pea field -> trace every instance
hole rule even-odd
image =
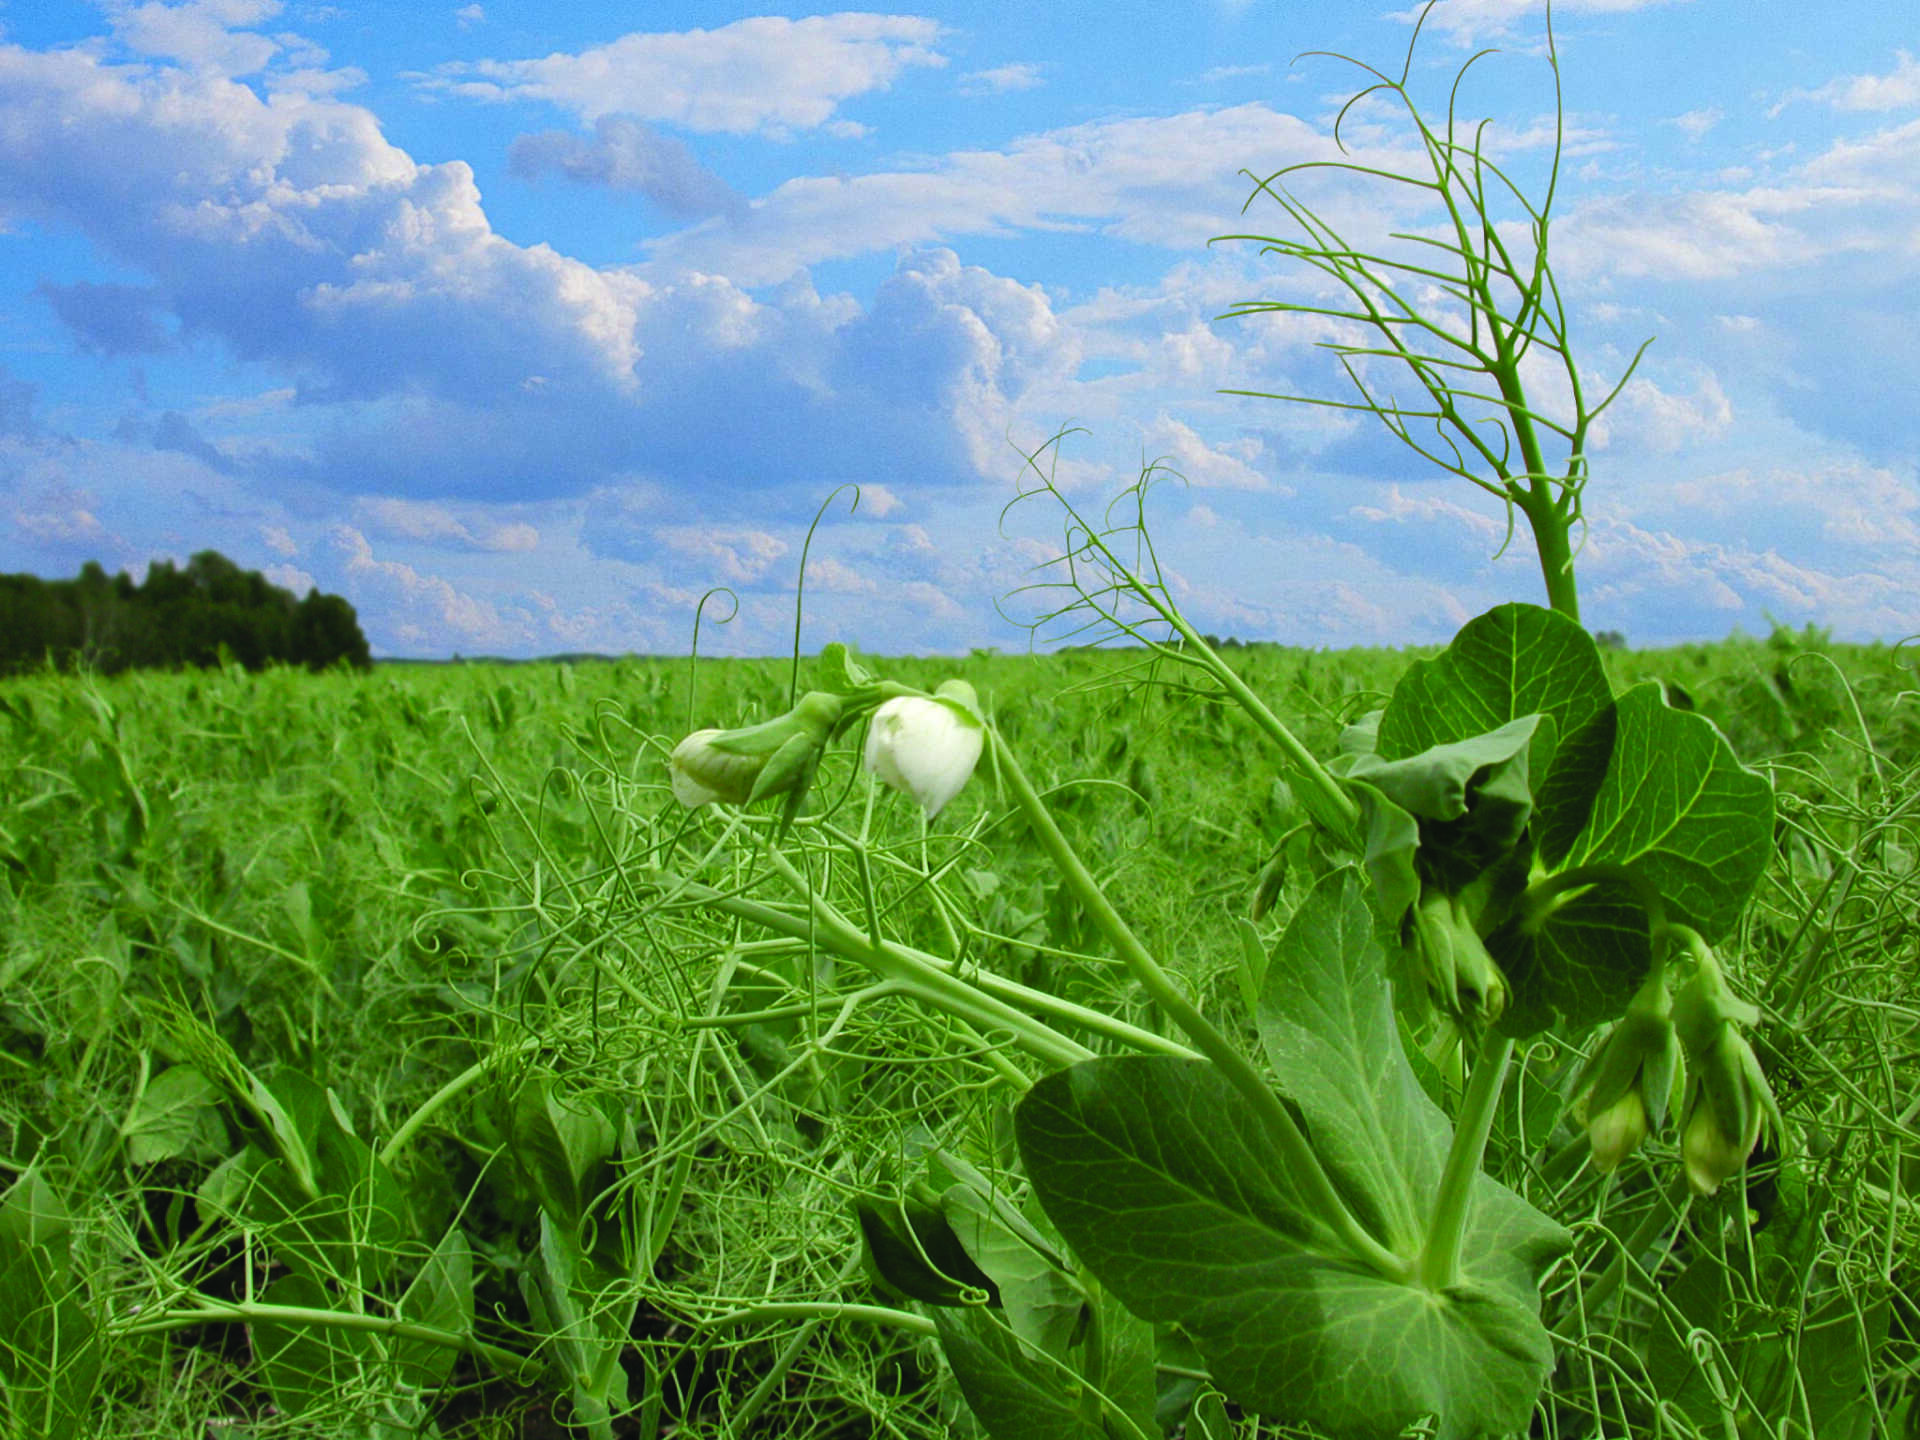
[[[1658,680],[1666,711],[1709,720],[1773,804],[1751,900],[1713,946],[1778,1109],[1746,1163],[1705,1195],[1681,1174],[1680,1106],[1605,1170],[1584,1094],[1606,1036],[1563,1004],[1556,1023],[1521,1027],[1507,1082],[1486,1102],[1485,1191],[1554,1220],[1557,1240],[1484,1258],[1469,1222],[1463,1273],[1536,1253],[1541,1360],[1516,1405],[1459,1399],[1511,1383],[1457,1346],[1389,1429],[1334,1406],[1306,1322],[1241,1296],[1231,1345],[1203,1306],[1169,1314],[1107,1252],[1174,1266],[1181,1246],[1138,1216],[1173,1203],[1129,1173],[1103,1179],[1106,1243],[1042,1181],[1057,1156],[1029,1113],[1063,1067],[1205,1067],[1116,943],[1108,907],[1228,1046],[1255,1055],[1293,935],[1356,863],[1322,839],[1305,786],[1220,681],[1128,648],[939,660],[628,661],[23,677],[0,683],[0,1404],[9,1436],[781,1436],[1417,1435],[1887,1437],[1918,1434],[1910,1140],[1920,1102],[1915,990],[1920,725],[1909,658],[1781,629],[1770,638],[1655,652],[1597,651],[1614,694]],[[857,730],[824,747],[801,806],[677,803],[667,757],[690,731],[767,722],[801,689],[874,684],[865,666],[903,688],[965,678],[995,739],[968,785],[932,820],[863,770]],[[1215,655],[1308,750],[1330,756],[1433,652],[1310,652],[1249,645]],[[1460,1118],[1480,1094],[1444,1005],[1398,1006],[1390,1039],[1422,1107]],[[1324,1151],[1341,1133],[1276,1050],[1288,1109]],[[1367,1231],[1394,1243],[1350,1161],[1330,1167]],[[1286,1233],[1245,1179],[1240,1218]],[[1384,1348],[1424,1376],[1414,1342]],[[1227,1153],[1196,1116],[1200,1149]]]

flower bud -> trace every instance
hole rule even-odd
[[[670,780],[676,800],[693,809],[716,800],[739,804],[781,793],[797,799],[809,787],[821,754],[843,712],[845,703],[831,695],[810,691],[786,714],[758,725],[731,730],[701,729],[685,737],[669,755]]]
[[[1682,1135],[1681,1154],[1691,1189],[1702,1198],[1715,1194],[1721,1184],[1744,1167],[1759,1138],[1764,1120],[1778,1115],[1773,1096],[1749,1042],[1729,1024],[1723,1025],[1705,1053],[1696,1057],[1692,1096]]]
[[[1479,936],[1463,898],[1428,886],[1412,910],[1416,963],[1433,1001],[1454,1020],[1474,1025],[1493,1024],[1503,1011],[1509,994],[1503,974]]]
[[[732,755],[710,743],[713,739],[726,733],[716,727],[692,732],[676,746],[669,758],[670,777],[674,797],[689,810],[716,800],[742,804],[750,795],[759,767],[754,757]]]
[[[1589,1071],[1585,1100],[1589,1139],[1596,1168],[1609,1172],[1636,1150],[1649,1133],[1662,1127],[1681,1064],[1679,1039],[1671,1017],[1672,1003],[1662,978],[1656,974],[1644,984],[1600,1048]]]
[[[977,703],[971,685],[957,680],[944,683],[933,698],[906,696],[885,701],[872,716],[864,756],[866,768],[895,790],[910,795],[931,819],[966,785],[982,753],[985,731],[974,713]]]
[[[1649,1130],[1646,1105],[1637,1089],[1629,1089],[1606,1109],[1589,1119],[1588,1136],[1595,1168],[1604,1173],[1611,1173],[1644,1142]]]

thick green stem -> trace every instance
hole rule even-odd
[[[430,1344],[467,1353],[486,1360],[507,1375],[518,1377],[539,1363],[532,1358],[464,1335],[395,1318],[334,1310],[248,1302],[227,1302],[196,1295],[197,1305],[142,1318],[136,1323],[116,1328],[124,1336],[163,1333],[216,1322],[239,1323],[271,1323],[363,1331]]]
[[[537,1038],[524,1041],[519,1046],[499,1048],[448,1081],[413,1112],[381,1149],[378,1157],[383,1164],[392,1165],[398,1155],[436,1113],[479,1080],[489,1071],[509,1060],[537,1049],[545,1042]]]
[[[925,964],[862,933],[813,890],[806,878],[776,849],[766,851],[770,863],[810,904],[812,924],[829,949],[863,964],[917,998],[990,1032],[1008,1032],[1021,1049],[1048,1063],[1063,1067],[1094,1056],[1094,1052],[1057,1032],[1042,1021],[989,996],[946,971]]]
[[[1140,1051],[1196,1058],[1196,1053],[1179,1042],[1128,1023],[1116,1017],[1014,982],[982,969],[968,969],[967,982],[990,998],[1044,1015]],[[676,883],[677,893],[694,902],[737,917],[802,943],[818,944],[863,964],[874,947],[869,938],[848,924],[822,931],[810,918],[695,883]],[[954,962],[893,941],[881,941],[876,949],[906,965],[920,966],[950,974],[959,970]],[[840,941],[852,934],[859,942],[852,950],[840,950]]]
[[[1283,1103],[1252,1063],[1188,1000],[1125,923],[1061,831],[1002,736],[989,729],[1000,772],[1063,881],[1151,999],[1187,1034],[1201,1053],[1251,1105],[1284,1155],[1289,1176],[1305,1195],[1309,1209],[1346,1249],[1384,1276],[1403,1280],[1410,1272],[1409,1261],[1386,1248],[1360,1224],[1338,1192],[1314,1151]]]
[[[1463,1239],[1471,1208],[1473,1183],[1480,1174],[1483,1155],[1513,1049],[1513,1039],[1489,1031],[1482,1041],[1446,1161],[1419,1263],[1419,1279],[1428,1289],[1439,1293],[1459,1283]]]
[[[1568,526],[1552,496],[1545,492],[1544,486],[1537,482],[1534,501],[1523,506],[1533,532],[1550,608],[1579,623],[1580,615]]]

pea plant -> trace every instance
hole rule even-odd
[[[1336,299],[1249,302],[1234,318],[1307,313],[1338,327],[1331,349],[1359,398],[1280,397],[1364,411],[1424,459],[1483,488],[1528,522],[1549,604],[1505,603],[1475,618],[1317,756],[1179,611],[1146,533],[1154,467],[1099,519],[1083,516],[1051,481],[1048,446],[1030,456],[1019,502],[1046,500],[1066,516],[1061,555],[1030,589],[1043,634],[1131,642],[1152,667],[1250,720],[1305,817],[1267,861],[1246,916],[1228,918],[1239,1006],[1212,1004],[1130,925],[1009,736],[963,679],[925,691],[874,675],[835,643],[785,713],[743,729],[694,729],[667,756],[672,794],[688,812],[675,854],[645,881],[647,923],[700,914],[728,926],[726,974],[754,973],[777,1001],[751,1019],[804,1017],[779,1079],[800,1081],[823,1114],[854,1017],[884,1002],[938,1034],[933,1049],[972,1066],[969,1092],[992,1094],[970,1136],[903,1116],[892,1153],[840,1158],[865,1276],[894,1306],[843,1295],[740,1312],[868,1320],[934,1336],[973,1420],[995,1439],[1231,1434],[1236,1416],[1338,1437],[1590,1434],[1622,1415],[1690,1434],[1703,1417],[1733,1434],[1866,1434],[1858,1385],[1814,1391],[1746,1376],[1648,1282],[1684,1213],[1738,1190],[1763,1138],[1771,1157],[1789,1141],[1753,1037],[1762,1012],[1739,994],[1717,948],[1737,936],[1775,843],[1775,788],[1741,763],[1716,727],[1649,681],[1617,693],[1579,614],[1575,569],[1591,429],[1632,370],[1590,402],[1549,258],[1558,147],[1539,201],[1491,156],[1480,124],[1429,121],[1408,93],[1413,49],[1398,76],[1372,69],[1355,103],[1398,105],[1423,166],[1403,172],[1344,155],[1254,179],[1254,196],[1293,224],[1288,237],[1239,236],[1330,281]],[[959,916],[943,888],[1014,837],[1037,848],[1102,967],[1125,974],[1123,993],[1071,984],[1087,955],[1051,955],[1060,974],[1003,972],[1004,939]],[[1309,171],[1413,191],[1440,224],[1369,248],[1340,234],[1292,187]],[[920,851],[880,840],[871,789],[857,830],[819,780],[836,744],[865,725],[864,769],[919,809]],[[1627,1344],[1696,1358],[1707,1400],[1624,1394],[1585,1325],[1633,1309]],[[1639,1222],[1596,1275],[1569,1260],[1615,1186]],[[928,829],[979,768],[1001,798],[935,860]],[[1542,1410],[1549,1381],[1589,1398]]]

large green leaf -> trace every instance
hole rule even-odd
[[[1306,1118],[1316,1152],[1370,1227],[1395,1252],[1413,1254],[1424,1236],[1430,1199],[1439,1182],[1449,1142],[1447,1119],[1425,1096],[1400,1047],[1382,951],[1357,873],[1348,868],[1322,879],[1296,913],[1270,959],[1258,1016],[1261,1038],[1284,1091]]]
[[[1574,895],[1553,911],[1542,926],[1530,932],[1515,923],[1500,927],[1486,938],[1487,948],[1500,965],[1509,985],[1509,1003],[1498,1024],[1502,1032],[1518,1037],[1535,1034],[1553,1024],[1557,1015],[1574,1028],[1588,1027],[1619,1016],[1646,975],[1652,956],[1646,912],[1629,887],[1609,881]]]
[[[1312,1422],[1339,1436],[1376,1437],[1433,1414],[1441,1440],[1463,1440],[1523,1428],[1552,1362],[1551,1344],[1538,1319],[1539,1270],[1568,1244],[1564,1231],[1504,1187],[1480,1176],[1471,1194],[1461,1283],[1440,1292],[1381,1274],[1356,1259],[1305,1200],[1282,1151],[1248,1101],[1205,1062],[1124,1056],[1081,1063],[1039,1081],[1015,1113],[1020,1152],[1049,1216],[1100,1280],[1143,1319],[1179,1323],[1197,1342],[1218,1384],[1234,1399],[1265,1414]],[[1385,963],[1357,877],[1349,870],[1325,878],[1296,915],[1269,966],[1260,1022],[1282,1090],[1304,1116],[1311,1143],[1358,1214],[1387,1246],[1409,1256],[1420,1247],[1449,1140],[1447,1121],[1419,1087],[1400,1047],[1385,979]]]
[[[993,1440],[1106,1440],[1100,1424],[1083,1413],[1074,1390],[1077,1376],[1060,1361],[1025,1343],[988,1311],[977,1306],[937,1310],[934,1316],[943,1351],[971,1411]]]
[[[472,1336],[475,1310],[471,1250],[463,1231],[456,1225],[448,1230],[401,1298],[398,1309],[402,1319],[462,1336]],[[390,1350],[405,1384],[429,1391],[444,1384],[458,1355],[453,1348],[418,1339],[395,1338]]]
[[[1379,723],[1377,749],[1382,759],[1397,760],[1492,731],[1518,717],[1537,713],[1552,716],[1557,736],[1571,735],[1608,704],[1612,694],[1594,641],[1579,624],[1552,610],[1524,604],[1503,604],[1467,622],[1440,656],[1414,663],[1401,678]]]
[[[1712,942],[1734,922],[1758,880],[1772,842],[1773,794],[1766,779],[1740,765],[1723,736],[1704,716],[1670,708],[1659,684],[1649,680],[1620,696],[1611,759],[1584,825],[1555,869],[1606,862],[1634,869],[1664,897],[1670,918],[1687,922]]]
[[[1376,754],[1356,754],[1338,770],[1360,794],[1366,826],[1365,857],[1381,915],[1396,920],[1420,897],[1424,877],[1431,876],[1451,894],[1505,855],[1519,841],[1533,813],[1532,778],[1540,771],[1534,752],[1552,753],[1552,722],[1536,712],[1509,721],[1489,732],[1441,744],[1402,760],[1386,760]]]

